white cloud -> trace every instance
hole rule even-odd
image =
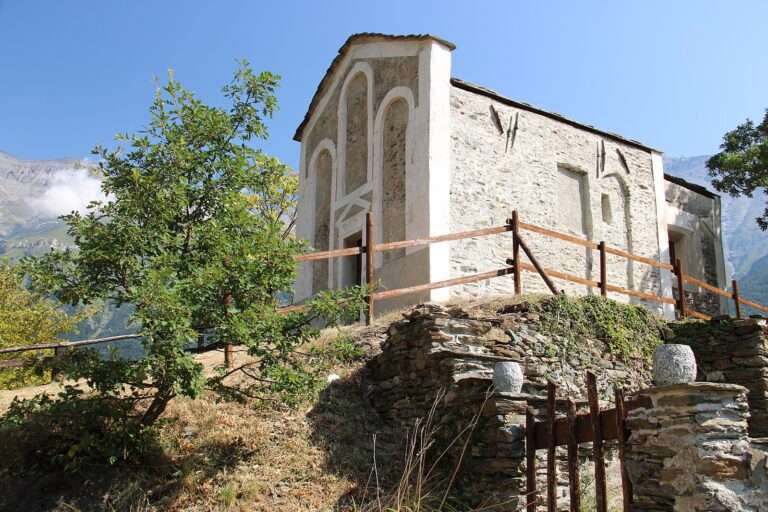
[[[77,211],[83,213],[87,210],[87,206],[91,201],[98,200],[104,201],[108,199],[101,190],[101,181],[90,174],[84,169],[70,169],[56,172],[47,189],[38,197],[30,200],[31,206],[45,216],[58,216]]]

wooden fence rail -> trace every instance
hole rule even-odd
[[[513,275],[515,295],[522,293],[521,272],[531,272],[539,275],[553,294],[559,293],[552,279],[558,279],[597,289],[604,297],[610,292],[664,304],[674,304],[679,318],[693,317],[704,320],[711,319],[708,315],[690,309],[685,299],[685,286],[690,284],[734,301],[736,317],[742,318],[742,304],[768,314],[768,307],[745,298],[739,294],[738,284],[734,279],[731,291],[719,288],[685,273],[679,260],[673,265],[608,246],[604,241],[595,242],[521,221],[518,212],[514,211],[511,217],[502,225],[416,239],[375,244],[375,226],[371,212],[366,215],[365,245],[361,246],[302,254],[295,257],[297,262],[308,262],[353,256],[365,255],[366,269],[365,282],[373,288],[375,279],[374,253],[502,234],[512,232],[512,258],[506,260],[508,267],[431,283],[380,291],[370,291],[366,301],[366,320],[369,324],[374,316],[374,309],[376,301],[448,287],[471,283],[509,275]],[[565,272],[544,267],[537,259],[521,235],[522,230],[598,251],[600,268],[599,280],[588,279]],[[662,270],[671,272],[677,281],[678,298],[624,288],[608,283],[607,258],[609,254],[652,266]],[[0,349],[0,354],[49,349],[62,349],[139,337],[136,334],[72,342],[24,346]],[[305,307],[299,304],[278,308],[280,313],[285,314],[300,311]],[[520,248],[532,263],[523,262]],[[8,367],[14,362],[4,361],[0,367]]]

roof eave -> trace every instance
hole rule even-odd
[[[516,101],[504,96],[493,90],[454,77],[450,79],[452,85],[466,91],[481,95],[500,102],[506,105],[539,114],[554,120],[600,135],[618,142],[651,152],[662,153],[661,151],[646,145],[636,140],[630,139],[617,134],[599,129],[591,125],[585,124],[566,117],[554,112],[548,111],[527,103]]]

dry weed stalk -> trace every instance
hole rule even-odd
[[[359,512],[432,512],[443,511],[448,512],[458,510],[455,506],[449,503],[449,497],[473,435],[492,392],[490,388],[486,392],[483,402],[469,421],[430,462],[431,450],[435,445],[440,427],[437,423],[439,406],[445,397],[445,389],[439,390],[426,417],[417,419],[412,430],[407,435],[406,448],[402,474],[396,487],[385,495],[380,486],[376,456],[376,438],[374,433],[373,440],[373,461],[371,473],[376,483],[376,499],[367,502],[364,494],[361,504],[354,507]],[[456,445],[460,445],[454,465],[447,477],[438,469]],[[495,507],[486,507],[482,510],[490,510]]]

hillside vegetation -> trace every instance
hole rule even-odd
[[[70,472],[45,456],[45,430],[16,430],[7,425],[0,430],[0,445],[13,448],[0,461],[0,509],[33,511],[211,511],[273,511],[328,510],[379,511],[389,504],[394,511],[419,510],[428,512],[435,503],[425,496],[420,508],[406,508],[414,503],[397,496],[416,497],[415,490],[405,491],[401,478],[406,468],[408,432],[393,427],[376,414],[366,397],[366,361],[377,356],[388,325],[399,314],[392,314],[368,328],[352,326],[325,330],[319,339],[296,350],[305,359],[305,369],[313,378],[300,388],[275,387],[261,400],[222,401],[219,395],[208,392],[196,399],[180,398],[171,403],[160,425],[157,442],[141,461],[113,466],[88,464]],[[553,332],[562,345],[554,350],[566,358],[581,336],[599,338],[619,360],[629,349],[634,356],[646,353],[662,340],[664,324],[640,307],[623,305],[596,297],[579,298],[525,297],[460,305],[471,314],[488,317],[520,301],[538,317],[536,330]],[[214,351],[195,357],[211,376],[222,363],[222,351]],[[426,495],[443,493],[445,484],[440,480],[421,490]],[[464,510],[455,499],[444,510]],[[249,357],[239,352],[236,364],[246,363]]]

